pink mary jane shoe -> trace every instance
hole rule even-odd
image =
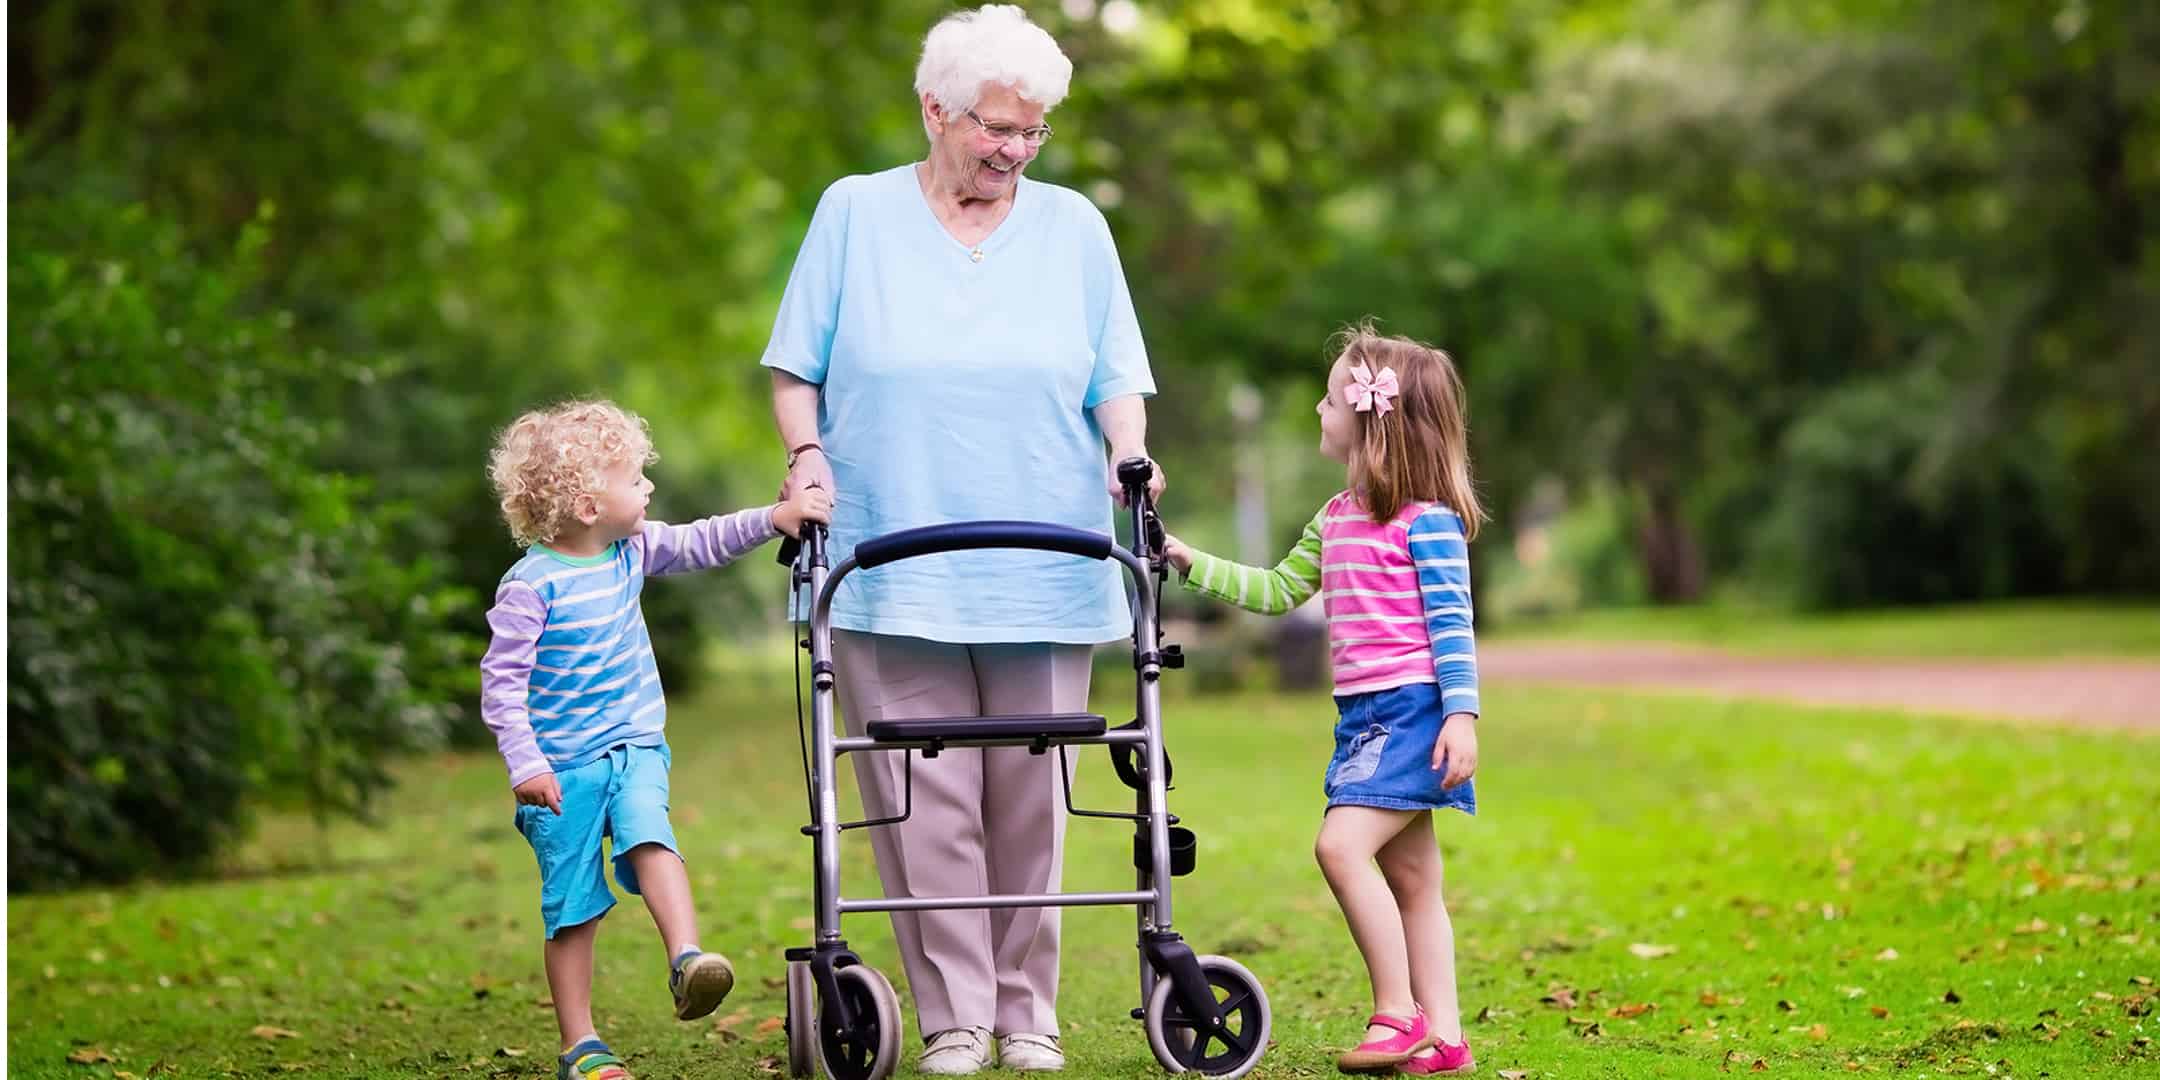
[[[1420,1007],[1412,1021],[1377,1013],[1367,1020],[1368,1025],[1388,1028],[1398,1033],[1386,1038],[1368,1041],[1337,1057],[1339,1071],[1350,1073],[1391,1071],[1410,1059],[1416,1053],[1433,1045],[1427,1018]]]
[[[1475,1073],[1475,1062],[1466,1041],[1452,1045],[1437,1040],[1430,1049],[1414,1055],[1398,1067],[1402,1074],[1421,1076],[1461,1076]]]

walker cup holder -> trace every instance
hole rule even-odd
[[[1173,877],[1190,875],[1195,870],[1197,849],[1196,834],[1188,828],[1172,826],[1168,828],[1172,873]],[[1135,869],[1143,871],[1153,870],[1152,848],[1149,833],[1143,829],[1136,832],[1133,844]]]

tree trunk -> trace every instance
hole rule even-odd
[[[1659,605],[1697,602],[1703,595],[1705,574],[1699,547],[1679,509],[1677,495],[1665,485],[1653,483],[1645,486],[1641,512],[1637,527],[1637,543],[1643,562],[1650,600]]]

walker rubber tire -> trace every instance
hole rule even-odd
[[[815,994],[814,981],[808,962],[792,961],[786,965],[786,1002],[785,1029],[789,1076],[798,1079],[811,1076],[815,1070],[817,1018],[814,999]]]
[[[860,1020],[854,1038],[843,1038],[826,1009],[820,1009],[816,1047],[819,1064],[829,1080],[885,1080],[896,1072],[900,1056],[901,1027],[897,996],[888,980],[874,969],[858,963],[833,972],[840,993],[847,995],[850,1007]]]
[[[1231,1080],[1246,1074],[1257,1065],[1269,1045],[1272,1023],[1271,1005],[1257,978],[1241,964],[1222,956],[1204,955],[1196,957],[1225,1017],[1223,1030],[1202,1032],[1198,1023],[1187,1015],[1168,977],[1157,978],[1145,1009],[1144,1023],[1150,1048],[1166,1071]]]

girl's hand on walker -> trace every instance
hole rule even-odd
[[[1444,789],[1452,789],[1471,779],[1475,772],[1478,761],[1477,737],[1474,725],[1475,714],[1460,712],[1447,715],[1433,751],[1431,767],[1434,771],[1446,770],[1442,781]]]
[[[832,505],[830,488],[822,486],[806,486],[798,488],[775,508],[773,518],[775,527],[790,537],[800,537],[801,527],[806,521],[829,524]]]
[[[1166,533],[1163,553],[1167,561],[1181,573],[1189,575],[1192,563],[1192,551],[1174,536]]]
[[[561,812],[562,797],[558,780],[553,772],[547,772],[527,779],[514,787],[513,791],[517,804],[544,806],[559,816]]]

